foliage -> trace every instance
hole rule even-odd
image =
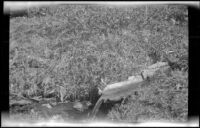
[[[58,5],[52,6],[28,9],[28,17],[12,17],[10,20],[10,50],[9,54],[10,68],[9,66],[10,93],[16,93],[30,97],[38,96],[47,97],[51,95],[58,98],[61,101],[89,100],[94,104],[98,97],[97,87],[102,88],[106,85],[101,84],[101,79],[106,80],[106,84],[126,80],[128,76],[133,75],[139,72],[141,67],[163,60],[163,56],[167,56],[168,58],[178,62],[181,60],[181,56],[186,56],[183,62],[187,62],[188,50],[187,11],[185,6],[177,5],[144,6],[130,7],[114,7],[98,5]],[[151,84],[150,90],[140,92],[141,95],[137,101],[116,107],[111,112],[108,117],[112,118],[135,121],[138,116],[144,113],[148,116],[153,114],[152,118],[178,118],[185,117],[187,110],[187,76],[184,71],[172,71],[168,73],[160,73],[164,76],[162,83],[160,77],[155,79]],[[183,88],[176,92],[173,90],[178,83]],[[167,54],[167,51],[173,51],[173,54]],[[161,108],[152,106],[161,104]],[[129,113],[124,112],[133,107]],[[149,106],[141,103],[148,102]],[[173,97],[168,104],[170,97]],[[171,106],[170,110],[166,108]],[[119,115],[113,115],[114,113]]]

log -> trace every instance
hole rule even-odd
[[[107,100],[115,101],[120,100],[120,99],[128,96],[132,94],[133,91],[137,91],[142,89],[145,87],[146,87],[148,80],[148,78],[150,78],[154,75],[156,71],[161,70],[159,69],[169,67],[168,64],[169,63],[164,62],[158,62],[148,67],[142,71],[139,75],[133,76],[127,80],[125,81],[120,82],[108,85],[105,87],[101,94],[103,94],[102,95],[97,102],[92,112],[92,116],[95,116],[98,111],[99,108],[101,104]]]

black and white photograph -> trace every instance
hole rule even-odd
[[[134,4],[134,2],[118,2],[119,4],[103,2],[64,2],[54,4],[53,2],[8,2],[11,6],[4,12],[9,13],[9,119],[4,121],[4,126],[35,126],[50,126],[51,122],[55,122],[54,126],[67,126],[64,123],[72,124],[68,126],[97,126],[99,122],[109,123],[114,124],[109,126],[123,126],[122,124],[130,126],[148,122],[184,123],[188,121],[188,60],[189,52],[188,9],[186,5],[182,4],[156,4],[153,2],[150,4]]]

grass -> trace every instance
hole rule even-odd
[[[141,68],[137,67],[149,65],[157,61],[162,61],[164,56],[178,63],[183,67],[187,67],[188,47],[188,34],[187,7],[180,5],[171,5],[124,7],[113,7],[98,5],[57,5],[48,7],[34,8],[30,9],[27,16],[17,17],[10,18],[10,47],[9,56],[10,64],[9,68],[10,92],[20,94],[26,97],[36,97],[40,96],[44,98],[48,96],[54,97],[58,101],[90,100],[94,105],[98,98],[98,94],[97,87],[104,89],[105,85],[101,83],[101,79],[105,80],[107,84],[126,80],[129,76],[140,72]],[[187,71],[183,70],[174,69],[167,72],[159,72],[151,82],[149,90],[140,91],[137,100],[129,99],[127,103],[119,106],[117,105],[108,113],[107,118],[111,119],[129,121],[137,121],[141,119],[151,119],[184,120],[187,116],[187,110],[188,78]],[[167,51],[174,51],[168,55]]]

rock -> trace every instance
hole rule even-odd
[[[73,107],[78,110],[82,112],[87,109],[88,109],[88,107],[92,105],[89,101],[85,101],[81,102],[77,101],[78,102],[74,102]]]

